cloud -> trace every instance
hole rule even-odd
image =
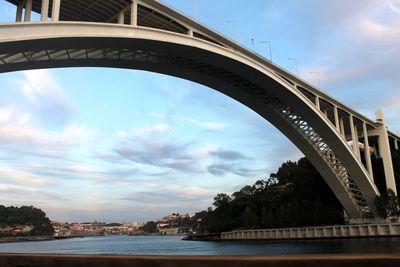
[[[241,165],[233,164],[212,164],[207,167],[208,172],[216,176],[223,176],[228,174],[232,174],[244,177],[257,176],[261,175],[265,175],[266,171],[265,169],[252,169],[244,167],[239,166]]]
[[[209,154],[223,160],[234,161],[240,160],[244,160],[251,159],[241,153],[236,151],[226,150],[217,150],[215,151],[210,151]]]
[[[28,188],[24,187],[12,186],[4,184],[0,184],[0,193],[7,196],[12,197],[13,201],[17,199],[20,201],[32,201],[27,205],[31,205],[35,202],[39,200],[58,201],[62,201],[67,200],[63,194],[49,190],[45,190],[34,188]],[[11,204],[15,206],[15,203]]]
[[[27,185],[31,186],[34,185],[46,185],[50,184],[50,180],[44,177],[37,175],[33,174],[29,172],[11,167],[5,166],[0,166],[0,181],[4,183],[5,182],[7,182],[13,184],[17,184],[26,186]]]
[[[392,11],[393,11],[398,14],[400,14],[400,1],[396,0],[388,0],[388,4]]]
[[[74,124],[65,125],[60,132],[54,132],[34,126],[31,113],[25,111],[19,107],[12,104],[5,105],[0,106],[0,144],[7,148],[17,152],[24,152],[31,155],[49,157],[59,157],[59,155],[64,154],[73,148],[87,142],[93,142],[96,138],[96,132],[82,125]]]
[[[206,202],[208,203],[217,192],[216,190],[206,187],[174,185],[162,185],[147,191],[143,191],[133,192],[127,196],[120,199],[122,200],[137,203],[143,205],[152,205],[156,206],[171,205],[180,205],[190,207],[194,205],[198,206],[199,202],[203,203]]]
[[[47,123],[65,124],[70,120],[72,113],[72,109],[70,105],[68,96],[53,76],[49,70],[31,70],[23,72],[23,79],[17,82],[19,85],[23,94],[37,112],[45,119]]]
[[[209,122],[199,121],[191,118],[187,118],[187,121],[197,126],[206,128],[212,130],[218,130],[223,129],[227,127],[226,124],[217,122]]]
[[[169,126],[164,124],[158,124],[142,128],[134,129],[128,132],[124,131],[119,131],[117,134],[118,139],[114,150],[115,154],[121,158],[135,163],[154,166],[154,167],[165,168],[172,170],[176,170],[188,172],[196,172],[198,171],[195,166],[198,159],[198,155],[190,150],[191,143],[172,142],[164,140],[164,137],[173,129]],[[116,160],[115,155],[107,155],[106,158],[112,160]]]
[[[397,59],[400,55],[400,24],[399,15],[391,10],[388,4],[394,4],[387,1],[368,1],[362,2],[354,1],[360,8],[349,9],[352,13],[344,23],[339,21],[337,26],[331,28],[330,32],[335,29],[334,41],[331,35],[327,35],[320,39],[319,45],[311,54],[310,63],[303,66],[305,78],[315,81],[315,77],[311,77],[310,72],[319,73],[319,79],[323,87],[329,90],[329,94],[356,108],[369,111],[386,106],[392,100],[386,96],[397,94],[397,86],[400,82],[400,77],[397,72],[400,67],[400,63]],[[331,1],[332,4],[337,4],[336,1]],[[331,13],[336,14],[333,8]],[[336,16],[341,20],[342,16]]]
[[[127,160],[137,163],[178,170],[189,172],[197,172],[194,166],[196,162],[196,157],[188,152],[188,145],[178,145],[171,143],[162,142],[154,140],[150,142],[146,140],[137,140],[129,142],[125,142],[122,144],[115,150],[118,155]]]
[[[166,124],[155,124],[146,127],[140,128],[136,128],[130,131],[119,131],[115,134],[121,139],[132,139],[151,136],[155,136],[159,134],[165,134],[171,131],[172,127]]]

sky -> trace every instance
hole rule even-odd
[[[4,73],[0,75],[0,205],[33,205],[43,209],[51,219],[61,221],[91,221],[124,222],[153,220],[174,212],[191,214],[211,206],[213,197],[220,192],[232,193],[243,186],[268,177],[286,160],[297,160],[303,155],[289,140],[255,112],[232,99],[210,88],[181,79],[143,71],[102,68],[71,68]],[[163,0],[166,4],[186,14],[259,54],[269,58],[269,46],[265,41],[271,42],[273,62],[300,76],[331,96],[372,119],[376,109],[383,108],[391,131],[400,134],[400,0],[256,0],[238,1],[224,0]],[[16,7],[0,0],[0,22],[13,22]]]

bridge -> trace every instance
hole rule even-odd
[[[397,192],[392,160],[391,150],[398,150],[400,137],[388,129],[382,109],[376,112],[376,120],[372,120],[325,94],[312,85],[235,42],[173,9],[155,0],[6,0],[16,6],[15,23],[0,23],[0,73],[33,69],[89,66],[94,67],[109,67],[145,70],[175,76],[205,85],[239,101],[259,114],[273,125],[293,142],[313,164],[325,180],[343,206],[348,217],[354,221],[366,221],[378,217],[374,203],[376,197],[388,189]],[[373,161],[382,158],[385,179],[378,182]],[[40,14],[40,21],[32,21],[32,11]],[[376,186],[379,182],[384,184],[383,189]]]

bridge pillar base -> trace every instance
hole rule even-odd
[[[381,127],[376,128],[375,131],[379,138],[379,155],[383,158],[385,178],[386,180],[387,189],[390,189],[397,194],[397,190],[395,180],[392,158],[386,123],[383,110],[376,110],[376,118],[378,122],[382,123]]]

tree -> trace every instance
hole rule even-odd
[[[375,204],[379,216],[384,219],[394,217],[398,217],[400,214],[399,200],[393,190],[389,189],[387,191],[387,195],[385,196],[386,195],[377,196],[375,200]]]
[[[201,223],[203,227],[206,231],[215,233],[237,229],[267,227],[265,228],[279,227],[325,225],[341,224],[344,222],[342,206],[319,173],[305,157],[296,162],[287,162],[283,164],[275,174],[271,174],[269,179],[265,181],[261,180],[257,180],[253,185],[247,185],[232,194],[232,199],[229,195],[221,193],[214,198],[213,205],[217,208],[208,211]]]
[[[214,200],[213,205],[217,208],[225,207],[228,206],[229,202],[232,200],[230,196],[224,193],[218,193],[214,198]]]
[[[244,213],[243,218],[244,216],[244,223],[246,228],[251,229],[257,228],[258,222],[258,218],[256,213],[248,206],[245,210]]]
[[[149,233],[157,233],[158,231],[157,224],[153,221],[148,221],[142,228],[144,232]]]
[[[271,210],[267,210],[264,206],[262,209],[261,218],[261,223],[262,227],[266,228],[270,228],[274,227],[275,221],[273,212]]]

